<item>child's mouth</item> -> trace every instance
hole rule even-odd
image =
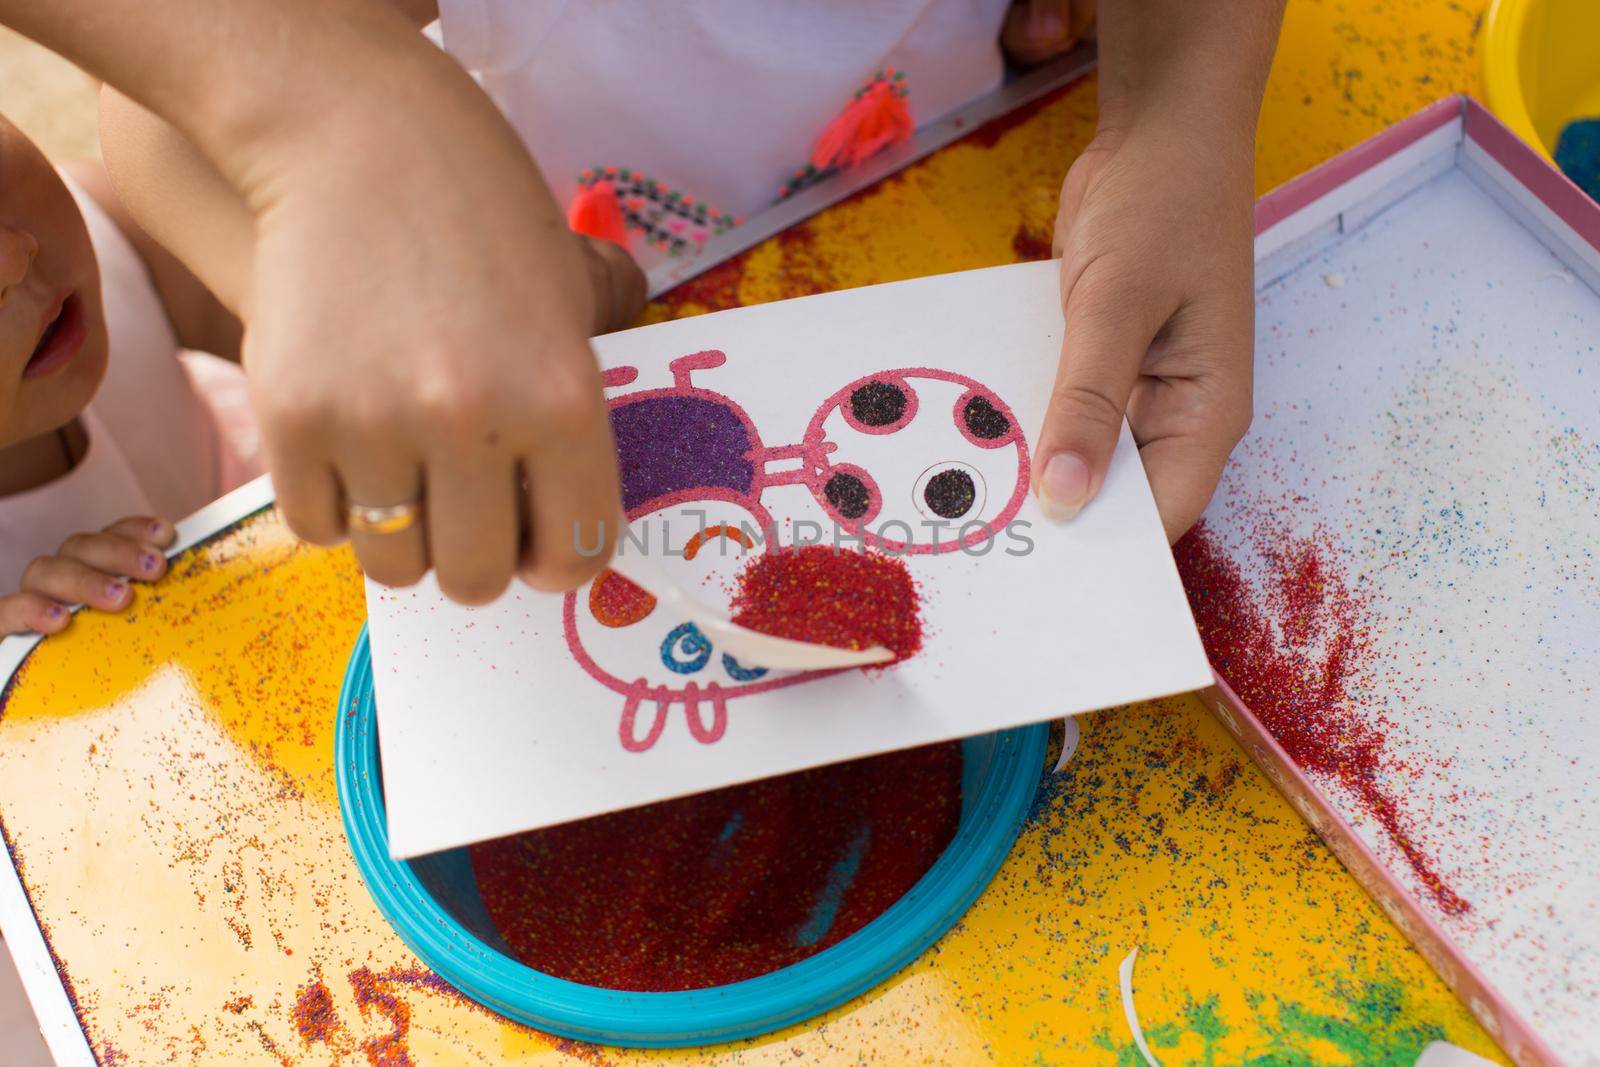
[[[38,341],[22,375],[24,379],[45,376],[64,366],[74,358],[82,347],[87,334],[81,303],[76,294],[69,294],[59,301],[45,323]]]

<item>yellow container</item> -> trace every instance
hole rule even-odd
[[[1485,94],[1490,109],[1517,134],[1551,158],[1562,129],[1574,119],[1600,118],[1600,0],[1493,0],[1485,20],[1481,45]]]

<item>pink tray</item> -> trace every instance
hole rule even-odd
[[[1590,716],[1600,677],[1600,208],[1473,100],[1452,96],[1267,195],[1256,207],[1258,297],[1256,418],[1200,528],[1178,551],[1219,681],[1202,695],[1216,715],[1520,1065],[1600,1062],[1600,715]]]

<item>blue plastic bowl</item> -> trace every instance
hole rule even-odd
[[[506,1016],[545,1031],[594,1043],[646,1047],[699,1045],[755,1036],[817,1015],[875,986],[917,957],[957,921],[993,877],[1019,834],[1041,774],[1048,738],[1047,725],[1009,730],[964,741],[963,802],[959,828],[944,853],[904,897],[854,934],[800,962],[756,978],[717,987],[677,992],[616,991],[579,984],[535,971],[514,959],[481,901],[466,849],[457,849],[405,862],[389,856],[376,735],[368,638],[364,629],[352,654],[343,685],[336,735],[336,773],[344,824],[358,867],[376,903],[406,942],[427,965],[464,994]]]

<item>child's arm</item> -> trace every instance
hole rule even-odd
[[[1100,112],[1098,134],[1068,171],[1056,227],[1065,323],[1061,361],[1041,436],[1035,486],[1048,513],[1068,519],[1094,495],[1104,478],[1125,414],[1133,430],[1169,537],[1175,540],[1200,516],[1218,482],[1227,456],[1250,425],[1253,334],[1253,157],[1255,128],[1284,0],[1240,0],[1196,5],[1188,0],[1100,0],[1098,17]]]
[[[54,634],[70,624],[72,604],[80,604],[103,611],[120,612],[132,602],[131,581],[154,582],[166,573],[168,564],[163,549],[172,544],[176,533],[171,523],[145,516],[126,518],[100,532],[73,535],[66,540],[55,555],[37,558],[24,571],[18,592],[0,597],[0,635],[27,633]]]
[[[65,168],[76,183],[105,211],[141,257],[181,346],[206,352],[238,362],[243,329],[237,317],[189,269],[137,223],[117,193],[103,167],[93,161],[76,161]],[[209,237],[214,248],[217,236]],[[239,221],[248,225],[248,215]]]

